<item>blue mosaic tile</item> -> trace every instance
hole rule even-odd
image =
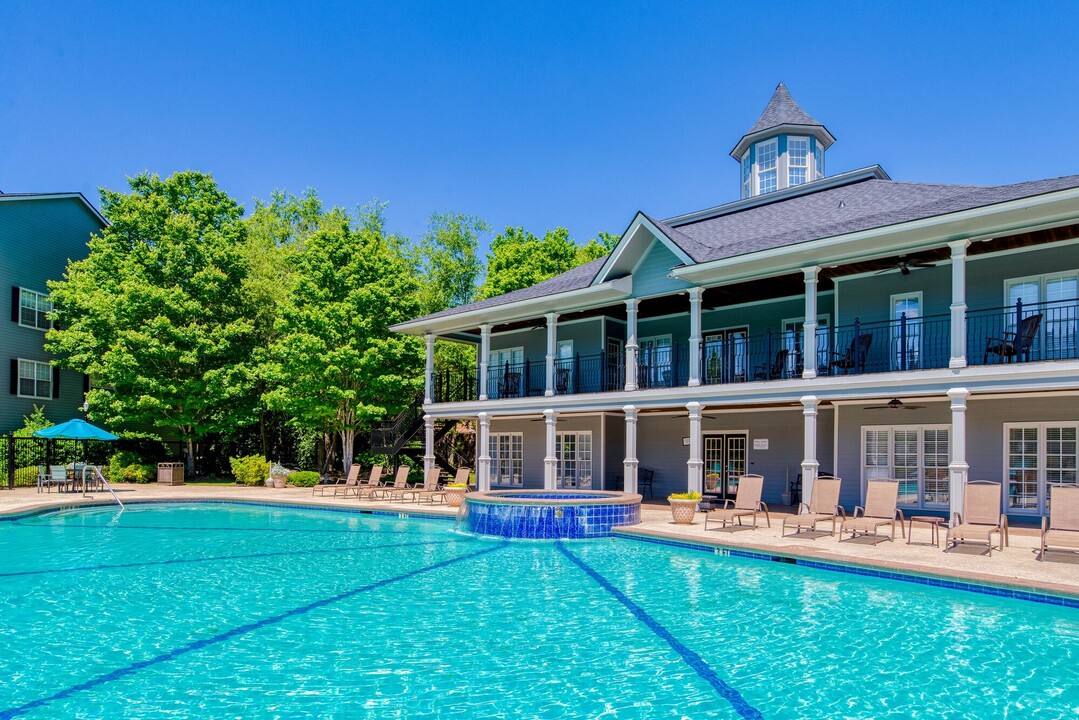
[[[470,502],[462,523],[463,529],[477,534],[516,539],[586,539],[606,537],[610,535],[612,527],[636,524],[640,521],[640,504],[552,505],[524,505],[500,503]],[[567,498],[579,500],[579,496],[552,493],[541,498],[555,500]],[[527,497],[531,500],[539,499],[534,493]]]

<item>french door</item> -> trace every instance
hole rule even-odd
[[[556,452],[557,464],[556,477],[557,487],[563,489],[592,489],[592,434],[590,430],[583,432],[568,432],[556,433]]]
[[[739,382],[747,379],[748,327],[730,328],[707,334],[704,338],[704,374],[708,384],[720,383]]]
[[[704,437],[704,493],[717,495],[722,499],[733,498],[737,495],[739,478],[746,474],[747,464],[748,434],[744,433],[706,433]]]
[[[672,348],[672,336],[668,335],[640,338],[638,345],[638,383],[646,388],[672,386],[673,361]]]

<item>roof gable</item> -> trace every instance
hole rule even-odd
[[[638,212],[615,248],[607,258],[592,282],[594,286],[608,281],[630,276],[651,248],[654,242],[658,241],[664,245],[679,264],[693,264],[695,261],[684,245],[695,245],[694,241],[684,236],[678,231],[655,220],[641,212]]]

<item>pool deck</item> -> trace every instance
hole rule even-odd
[[[928,545],[930,532],[928,526],[916,525],[911,546],[898,535],[894,542],[865,539],[840,541],[824,532],[814,538],[807,536],[781,537],[782,518],[789,514],[790,507],[771,512],[771,528],[764,527],[763,517],[759,529],[721,530],[712,523],[705,532],[703,513],[699,513],[693,525],[675,525],[664,502],[642,504],[641,524],[616,530],[618,534],[698,544],[902,572],[910,572],[978,583],[990,583],[1079,597],[1079,553],[1049,552],[1045,561],[1037,560],[1040,532],[1035,527],[1011,527],[1009,546],[987,558],[984,546],[970,545],[943,553],[944,528],[941,532],[941,549]],[[309,488],[280,488],[184,485],[170,486],[149,485],[116,485],[117,495],[125,502],[229,500],[290,505],[298,504],[454,516],[457,509],[429,503],[374,501],[315,496]],[[110,494],[97,492],[86,498],[77,493],[37,493],[35,488],[0,489],[0,516],[53,507],[112,503]]]

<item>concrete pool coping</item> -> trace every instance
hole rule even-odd
[[[772,512],[772,527],[737,531],[704,530],[703,512],[693,525],[674,525],[668,507],[657,504],[642,504],[640,525],[618,528],[615,537],[691,544],[708,548],[741,550],[767,555],[924,576],[1079,598],[1079,553],[1051,552],[1045,561],[1036,560],[1041,534],[1034,528],[1011,528],[1010,546],[1001,551],[993,550],[991,558],[978,554],[984,547],[974,545],[949,552],[922,544],[907,545],[899,536],[894,542],[842,541],[825,533],[813,540],[806,536],[781,537],[782,512]],[[116,485],[121,501],[132,504],[210,500],[318,508],[448,518],[456,516],[457,508],[429,503],[375,501],[313,496],[310,488],[274,488],[230,486],[166,486],[150,485]],[[0,490],[0,518],[61,508],[113,505],[112,497],[99,491],[87,499],[76,493],[37,494],[35,487]],[[928,529],[914,527],[915,543],[928,541]]]

